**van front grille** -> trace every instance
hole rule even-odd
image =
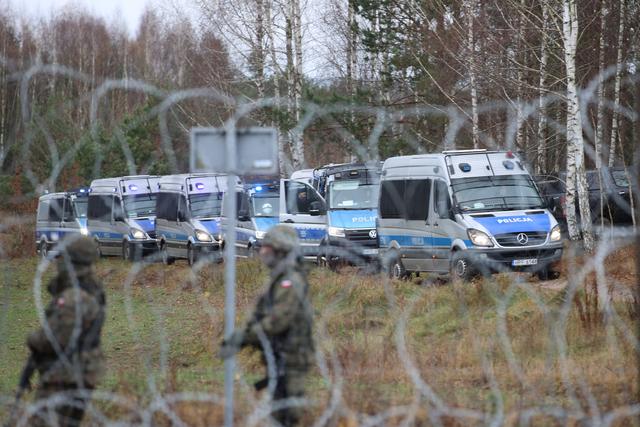
[[[541,245],[546,241],[547,236],[547,232],[516,232],[514,233],[508,233],[496,235],[495,238],[499,245],[505,247],[517,247]]]
[[[357,243],[364,246],[377,246],[377,237],[372,238],[370,235],[371,229],[358,229],[356,230],[345,230],[345,237],[349,240]]]

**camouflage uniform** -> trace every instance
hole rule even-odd
[[[228,340],[224,341],[221,353],[222,357],[228,357],[241,347],[250,346],[258,349],[263,352],[263,359],[266,364],[266,356],[259,338],[260,330],[269,341],[275,360],[276,376],[276,385],[273,395],[274,402],[283,399],[304,397],[304,379],[312,364],[313,355],[312,322],[312,310],[308,294],[308,283],[299,258],[296,254],[299,245],[296,233],[290,228],[283,226],[276,226],[264,237],[263,246],[270,246],[275,250],[278,261],[272,270],[268,287],[265,293],[260,296],[250,320],[242,327],[236,330]],[[274,410],[273,416],[281,425],[290,426],[298,424],[303,408],[299,406],[292,406],[279,410]],[[257,389],[265,388],[268,382],[267,378],[255,384]]]
[[[49,284],[47,289],[52,296],[52,300],[45,310],[46,326],[34,332],[28,337],[27,344],[34,359],[39,376],[39,382],[35,397],[39,400],[50,398],[57,394],[63,399],[62,403],[52,402],[48,404],[42,401],[43,407],[31,421],[30,425],[76,426],[80,424],[91,393],[103,371],[104,358],[100,348],[100,336],[105,314],[105,296],[102,285],[94,275],[93,264],[98,256],[94,241],[84,236],[60,244],[61,252],[58,258],[58,274]]]

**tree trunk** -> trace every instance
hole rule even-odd
[[[465,9],[467,16],[467,48],[469,57],[469,61],[468,65],[469,69],[469,75],[471,102],[472,122],[472,134],[473,148],[475,149],[479,148],[479,127],[478,102],[476,76],[475,44],[474,23],[474,15],[476,11],[476,0],[466,0]]]
[[[566,202],[567,206],[567,223],[571,240],[579,239],[580,233],[576,217],[576,189],[580,214],[580,223],[585,250],[589,253],[593,251],[594,247],[588,189],[586,178],[584,159],[584,142],[582,132],[582,123],[580,107],[576,84],[576,55],[578,31],[578,21],[576,0],[564,0],[563,15],[563,31],[564,55],[567,78],[567,188]]]
[[[276,105],[280,108],[280,103],[281,93],[280,88],[281,74],[281,70],[277,61],[277,56],[275,44],[275,39],[273,33],[273,25],[271,16],[272,6],[271,2],[267,2],[265,6],[265,17],[266,25],[265,30],[269,45],[269,49],[270,57],[273,69],[274,91],[274,100]],[[278,132],[278,149],[280,174],[283,178],[289,176],[290,172],[286,159],[284,135],[282,132]],[[272,124],[276,125],[275,120],[272,120]]]
[[[256,34],[255,59],[255,71],[256,85],[259,99],[264,97],[264,68],[265,64],[264,41],[265,36],[264,23],[265,7],[264,0],[256,0]]]
[[[520,64],[516,64],[517,92],[516,117],[516,149],[526,153],[526,145],[523,124],[524,126],[523,97],[523,81],[524,77],[523,68]],[[518,53],[523,53],[524,39],[524,11],[519,16],[517,42],[517,47],[516,60]],[[525,1],[521,0],[520,4],[521,10],[525,11]],[[521,61],[524,65],[525,61],[521,59]]]
[[[600,24],[599,57],[599,73],[598,80],[599,82],[597,94],[598,99],[597,108],[597,125],[594,146],[595,144],[595,163],[596,169],[600,170],[602,163],[602,146],[604,130],[604,79],[605,57],[604,53],[606,48],[606,41],[605,34],[606,30],[607,2],[604,0],[601,1],[600,20],[601,20]]]
[[[290,0],[290,14],[287,24],[287,55],[289,88],[289,92],[291,107],[290,112],[291,116],[294,121],[294,129],[291,133],[292,153],[292,158],[293,166],[297,169],[303,168],[305,162],[303,132],[295,130],[295,126],[299,123],[300,119],[302,84],[302,37],[300,9],[299,0]]]
[[[614,92],[614,108],[612,120],[608,164],[610,168],[615,164],[616,148],[616,141],[619,140],[619,117],[618,110],[620,103],[621,74],[622,72],[622,48],[625,24],[625,12],[626,6],[624,0],[620,0],[620,15],[617,52],[616,68]]]
[[[537,136],[538,140],[537,149],[537,159],[536,166],[538,175],[546,172],[546,142],[547,112],[545,104],[545,96],[546,76],[548,59],[547,42],[548,20],[548,6],[546,2],[542,2],[542,23],[540,55],[539,80],[539,86],[538,91],[539,95],[538,122]]]

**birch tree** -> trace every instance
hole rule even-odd
[[[477,0],[465,0],[465,12],[467,15],[467,48],[469,57],[468,64],[468,69],[471,100],[472,124],[472,134],[473,148],[475,149],[479,148],[479,126],[478,101],[476,75],[476,53],[474,27],[474,18],[477,8]]]
[[[580,230],[584,241],[584,247],[587,252],[592,252],[594,248],[594,240],[592,230],[588,188],[586,178],[584,156],[584,142],[582,132],[582,122],[580,105],[576,82],[576,56],[578,32],[578,18],[576,0],[563,0],[563,30],[562,34],[564,47],[564,58],[566,73],[567,130],[567,192],[566,196],[567,212],[567,225],[571,240],[577,240],[580,236]],[[580,228],[576,216],[576,189],[580,216]]]
[[[615,164],[616,150],[616,141],[619,140],[619,116],[618,111],[620,104],[621,72],[622,74],[622,49],[625,25],[625,14],[626,6],[624,0],[620,0],[620,13],[617,46],[617,51],[616,68],[614,90],[614,109],[612,117],[611,133],[608,164],[610,168]]]
[[[598,79],[598,87],[597,94],[598,100],[596,118],[596,131],[594,144],[595,152],[595,163],[596,169],[600,169],[602,164],[602,146],[604,130],[604,82],[605,60],[606,36],[605,38],[606,23],[606,19],[608,12],[606,0],[602,0],[600,10],[600,27],[599,50],[599,64],[598,68],[599,72]]]
[[[540,55],[539,78],[538,96],[539,96],[537,137],[538,138],[537,153],[537,161],[536,163],[537,173],[540,174],[546,171],[546,138],[547,116],[547,110],[545,105],[546,79],[548,58],[547,43],[547,34],[549,30],[548,21],[549,14],[547,2],[542,2],[542,15],[541,34]]]

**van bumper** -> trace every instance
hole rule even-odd
[[[216,241],[212,242],[195,242],[191,244],[197,252],[201,254],[205,254],[217,252],[221,250],[223,246],[223,242]]]
[[[332,261],[343,260],[356,265],[368,262],[378,259],[379,251],[377,239],[373,239],[360,241],[353,241],[346,238],[328,237],[323,246],[321,253],[328,261]]]
[[[470,261],[479,269],[485,269],[494,272],[513,270],[518,271],[538,271],[544,269],[561,260],[563,250],[561,241],[550,245],[527,248],[502,248],[470,249]]]
[[[156,252],[158,251],[158,244],[157,239],[149,239],[139,240],[129,239],[129,243],[136,252],[139,253],[141,252],[144,255]]]

